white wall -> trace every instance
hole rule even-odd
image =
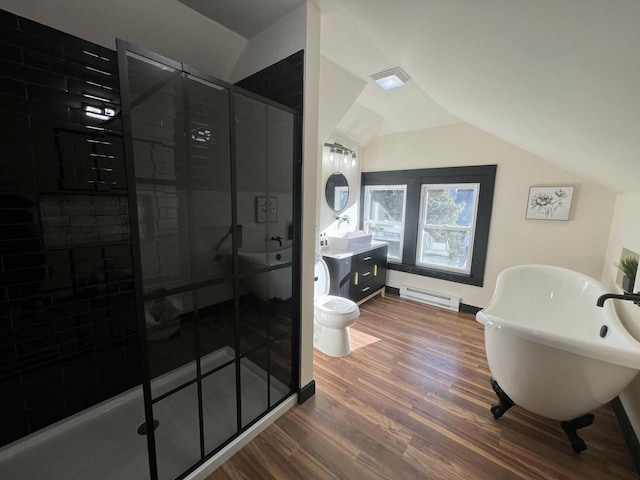
[[[534,263],[558,265],[584,273],[597,279],[601,276],[615,198],[614,194],[596,184],[561,169],[490,134],[464,123],[379,137],[365,149],[363,171],[377,171],[490,164],[498,164],[484,283],[482,288],[394,271],[388,273],[387,284],[396,287],[406,284],[460,296],[463,303],[479,307],[485,306],[491,298],[498,273],[507,267],[518,264]],[[576,186],[569,221],[525,220],[525,210],[530,186],[564,186]]]
[[[0,0],[0,7],[11,12],[114,50],[117,37],[177,61],[183,62],[223,80],[227,79],[247,42],[244,38],[175,0],[117,0],[99,1],[77,0]]]
[[[636,252],[640,252],[640,221],[638,221],[638,212],[640,208],[640,193],[617,195],[608,245],[602,275],[602,282],[611,288],[610,292],[622,293],[621,288],[616,283],[617,270],[613,264],[618,262],[623,248]],[[640,436],[640,376],[619,396],[637,435]],[[629,302],[615,301],[617,310],[626,327],[636,338],[640,340],[640,308]],[[637,278],[635,291],[640,290],[640,277]]]
[[[339,143],[355,152],[357,156],[356,165],[335,161],[330,161],[325,147],[321,160],[321,173],[318,178],[318,207],[319,233],[332,233],[337,231],[344,232],[357,229],[358,209],[360,189],[360,173],[363,160],[361,151],[358,142],[335,132],[336,127],[350,110],[356,100],[365,87],[367,83],[353,75],[325,57],[321,57],[320,67],[319,126],[318,132],[320,144],[329,143]],[[338,172],[344,174],[349,185],[349,199],[346,207],[338,213],[342,216],[346,215],[351,218],[350,223],[339,225],[335,218],[337,214],[329,207],[325,197],[325,188],[326,182],[330,175]]]
[[[301,350],[300,383],[303,387],[313,380],[313,341],[314,313],[313,306],[314,296],[313,287],[315,255],[318,233],[316,221],[318,192],[317,185],[321,167],[319,160],[322,147],[318,139],[319,82],[320,70],[320,13],[314,4],[307,1],[306,6],[305,78],[304,87],[303,178],[302,207],[302,276],[301,323]]]
[[[337,126],[352,106],[366,85],[366,82],[353,75],[337,64],[322,56],[320,64],[320,91],[319,120],[319,141],[322,143],[328,141],[331,135],[335,130]]]

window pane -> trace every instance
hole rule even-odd
[[[388,261],[401,262],[404,238],[404,226],[406,207],[406,185],[377,185],[365,187],[365,197],[364,228],[367,233],[371,233],[374,240],[389,242]]]
[[[443,188],[436,188],[429,186],[427,190],[428,201],[426,210],[425,223],[429,225],[441,225],[470,227],[473,224],[475,211],[475,203],[477,195],[477,186],[470,188],[460,188],[452,186],[446,186]]]
[[[370,190],[369,220],[378,221],[383,221],[404,222],[404,207],[405,193],[404,189],[392,189],[390,190]]]
[[[389,244],[388,251],[388,258],[391,259],[391,258],[399,260],[401,259],[403,236],[403,224],[398,224],[368,223],[365,227],[366,232],[372,234],[372,239],[374,240],[387,242]]]
[[[471,258],[479,184],[426,184],[422,186],[420,237],[416,260],[417,265],[438,269],[468,273],[470,272]]]
[[[469,231],[431,228],[425,228],[422,233],[421,244],[421,255],[419,262],[436,268],[441,267],[468,270],[467,264],[469,259],[469,243],[470,238]]]

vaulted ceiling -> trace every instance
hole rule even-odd
[[[331,75],[351,76],[361,91],[335,119],[336,131],[366,146],[375,136],[466,122],[568,170],[599,183],[614,192],[640,192],[640,0],[311,0],[322,12],[321,49],[323,64],[332,66]],[[114,0],[106,2],[31,0],[0,0],[0,6],[92,41],[112,46],[114,35],[152,48],[172,58],[177,58],[224,78],[228,76],[248,39],[306,0]],[[404,87],[383,92],[368,76],[394,66],[401,66],[412,78]],[[228,29],[210,28],[211,19]]]
[[[640,25],[640,3],[636,0],[535,0],[393,0],[315,0],[322,13],[322,55],[368,83],[345,118],[344,133],[371,114],[383,117],[377,133],[381,135],[463,121],[482,129],[566,169],[598,182],[615,192],[640,192]],[[397,90],[383,91],[370,81],[369,74],[400,65],[412,78],[407,85]],[[301,2],[294,0],[267,0],[285,10]],[[242,0],[245,14],[251,11],[248,1]],[[256,0],[256,4],[264,4],[266,0]],[[188,4],[198,0],[181,0]]]

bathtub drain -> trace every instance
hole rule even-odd
[[[140,435],[146,435],[147,433],[147,427],[146,422],[142,422],[137,429],[137,433]],[[154,418],[153,425],[153,430],[155,431],[159,425],[159,421],[155,419]]]

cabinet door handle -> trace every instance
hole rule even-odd
[[[378,272],[378,266],[376,265],[374,265],[374,276],[377,276]]]
[[[364,288],[360,291],[365,292],[367,291],[372,287],[368,286]]]
[[[358,272],[355,272],[354,283],[357,287],[358,283]]]
[[[366,257],[365,258],[364,256],[363,261],[368,261],[372,259],[372,257],[370,256]]]
[[[371,273],[371,271],[366,271],[368,272],[363,273],[362,276],[365,277],[370,275]]]

